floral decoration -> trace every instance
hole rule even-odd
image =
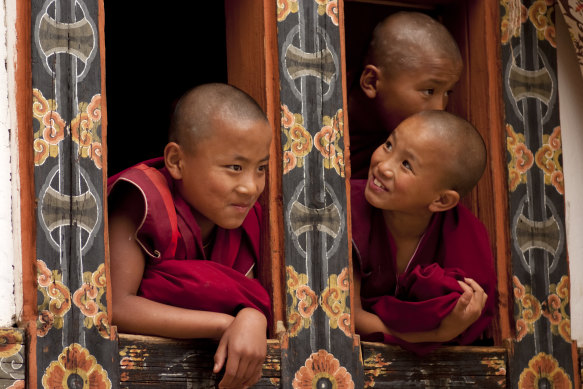
[[[317,307],[317,297],[314,291],[307,285],[308,279],[307,274],[298,274],[292,266],[286,266],[287,280],[287,292],[292,296],[292,302],[288,309],[288,332],[290,337],[296,336],[304,328],[309,328],[312,316]]]
[[[34,161],[37,166],[44,164],[48,157],[57,157],[59,153],[59,143],[64,140],[67,127],[67,124],[57,111],[57,104],[55,100],[45,98],[40,90],[33,88],[33,117],[39,122],[39,130],[34,133],[33,147],[34,151]],[[96,94],[89,103],[83,102],[79,103],[78,108],[79,114],[71,121],[70,128],[73,141],[79,145],[78,153],[81,158],[90,158],[98,169],[102,169],[102,144],[98,133],[101,123],[101,94]]]
[[[343,136],[343,110],[339,109],[333,117],[323,116],[323,122],[324,126],[322,128],[314,137],[314,144],[317,150],[321,153],[324,158],[324,167],[328,169],[332,168],[342,177],[344,177],[344,151],[340,141]]]
[[[21,351],[23,344],[23,338],[22,334],[18,331],[11,329],[0,329],[0,358],[7,358],[19,353]]]
[[[552,47],[556,48],[556,34],[555,27],[553,22],[554,16],[553,16],[555,0],[539,0],[534,2],[533,2],[528,11],[528,16],[530,21],[537,30],[537,36],[539,40],[547,40]]]
[[[84,272],[83,277],[84,282],[81,286],[73,295],[73,302],[81,311],[85,315],[84,324],[86,328],[91,328],[95,326],[102,337],[109,339],[111,329],[108,321],[106,304],[102,304],[102,299],[105,298],[106,290],[106,282],[105,265],[101,263],[95,272]]]
[[[71,308],[71,295],[69,289],[62,282],[62,275],[60,271],[56,270],[51,271],[43,260],[38,259],[36,263],[38,290],[43,296],[43,301],[38,305],[37,332],[37,336],[44,337],[52,327],[59,329],[63,327],[63,319],[65,315]]]
[[[552,185],[560,194],[564,194],[564,180],[560,157],[562,153],[561,143],[560,128],[558,125],[554,129],[551,135],[543,135],[543,146],[536,152],[535,159],[536,164],[544,173],[545,184]]]
[[[564,370],[564,369],[559,366],[557,360],[551,355],[541,352],[532,358],[528,364],[528,368],[524,369],[520,375],[518,383],[518,389],[537,389],[543,387],[543,381],[545,383],[544,387],[546,387],[557,389],[568,389],[572,388],[572,383],[569,377]]]
[[[339,12],[338,7],[337,0],[314,0],[318,5],[318,15],[325,15],[329,16],[332,22],[335,26],[339,26]]]
[[[365,367],[364,388],[371,388],[375,386],[375,378],[379,376],[382,372],[383,373],[386,367],[391,365],[392,362],[384,360],[381,353],[376,353],[368,357],[367,357],[363,364],[366,368]],[[369,367],[374,366],[374,369]]]
[[[322,387],[329,387],[337,389],[354,389],[354,383],[351,375],[344,367],[340,366],[340,362],[331,354],[324,350],[320,350],[316,353],[312,353],[305,363],[295,374],[292,386],[295,389],[310,389]]]
[[[329,319],[330,327],[335,329],[338,328],[343,331],[346,336],[351,337],[350,322],[350,311],[347,307],[346,301],[349,297],[349,289],[348,268],[344,268],[340,274],[341,275],[331,274],[328,279],[328,286],[325,288],[320,297],[320,304]]]
[[[42,384],[44,388],[59,389],[65,389],[71,387],[87,389],[111,389],[112,385],[107,373],[97,362],[95,357],[90,354],[88,350],[81,346],[80,344],[74,343],[64,349],[57,359],[49,364],[42,378]]]
[[[506,124],[507,138],[507,149],[511,156],[511,160],[508,164],[509,180],[509,187],[510,191],[515,191],[520,184],[526,183],[528,170],[534,165],[534,157],[532,152],[528,148],[525,143],[525,139],[524,134],[516,133],[511,124]]]
[[[570,318],[567,312],[567,308],[569,303],[569,276],[562,276],[558,284],[551,284],[549,288],[550,293],[545,300],[541,303],[542,315],[550,322],[551,330],[554,334],[559,334],[567,343],[571,343],[570,322]]]
[[[23,380],[17,380],[13,382],[13,384],[6,388],[9,389],[25,389],[25,381]]]
[[[283,147],[283,173],[287,174],[296,167],[302,167],[304,157],[312,150],[313,142],[311,135],[303,126],[303,117],[299,114],[292,114],[289,110],[286,105],[282,105],[281,110],[281,119],[282,131],[287,140]]]
[[[513,276],[515,303],[518,309],[517,309],[515,314],[516,320],[516,328],[517,332],[515,340],[520,341],[528,334],[534,332],[534,324],[541,316],[542,312],[540,303],[530,292],[530,285],[524,286],[516,276]]]
[[[501,40],[502,44],[507,44],[512,37],[519,37],[522,24],[527,21],[527,9],[520,0],[501,0],[501,4],[504,8],[505,12],[501,17]]]
[[[299,8],[298,5],[298,0],[277,0],[277,18],[278,22],[284,21],[290,13],[297,13]]]

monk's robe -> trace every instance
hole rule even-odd
[[[190,309],[217,312],[235,315],[243,308],[250,307],[259,310],[270,320],[271,314],[269,295],[257,280],[246,277],[260,259],[261,208],[256,203],[239,228],[231,229],[216,228],[213,248],[209,258],[205,255],[200,230],[189,205],[175,189],[174,181],[166,169],[162,157],[144,162],[119,173],[108,180],[108,195],[119,181],[124,181],[137,187],[143,196],[145,208],[143,218],[136,232],[136,240],[143,250],[147,258],[143,276],[138,292],[139,296],[165,304]]]
[[[384,221],[382,210],[372,207],[363,196],[367,180],[351,180],[352,232],[356,266],[361,276],[361,300],[363,309],[377,315],[389,329],[404,333],[428,331],[438,327],[442,319],[452,311],[463,291],[457,281],[467,277],[474,279],[484,290],[488,296],[485,306],[479,319],[449,343],[465,345],[470,344],[480,337],[495,315],[496,291],[496,275],[488,235],[484,226],[468,209],[460,205],[448,211],[435,213],[403,274],[398,274],[396,262],[396,249],[394,240]],[[378,341],[397,345],[420,354],[428,352],[437,347],[439,343],[409,343],[385,333],[377,333],[362,337],[363,340]]]

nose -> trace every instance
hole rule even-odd
[[[447,107],[448,101],[448,96],[447,92],[440,95],[441,94],[435,94],[431,100],[429,109],[433,110],[443,110]]]
[[[237,192],[241,194],[246,195],[250,197],[255,197],[259,195],[263,189],[264,185],[264,177],[257,177],[252,174],[247,174],[242,177],[236,188]]]
[[[394,175],[391,159],[388,159],[383,161],[377,166],[379,167],[378,171],[380,175],[381,175],[385,178],[392,178]]]

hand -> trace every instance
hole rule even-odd
[[[464,278],[465,282],[459,281],[460,287],[465,291],[458,300],[453,310],[442,321],[437,330],[439,340],[443,342],[449,341],[459,335],[475,322],[479,318],[484,307],[488,296],[477,282],[469,278]]]
[[[267,351],[266,334],[267,320],[262,313],[252,308],[244,308],[237,315],[231,324],[226,330],[220,340],[214,359],[215,363],[212,371],[216,374],[221,370],[226,360],[225,375],[219,384],[219,388],[246,388],[251,386],[261,379],[262,367]]]

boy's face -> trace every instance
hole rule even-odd
[[[204,137],[190,150],[183,151],[182,176],[178,184],[181,195],[193,208],[196,220],[201,227],[216,225],[228,229],[236,228],[240,226],[264,189],[266,172],[268,164],[271,139],[271,130],[269,124],[262,120],[247,120],[239,121],[220,118],[215,116],[211,122],[213,132],[209,137]]]
[[[387,210],[412,213],[427,212],[429,204],[440,195],[440,191],[447,188],[443,188],[443,178],[444,174],[443,159],[447,157],[444,140],[439,139],[421,119],[415,117],[402,122],[389,137],[385,144],[381,145],[372,155],[365,195],[368,202],[376,208]]]
[[[402,121],[413,114],[426,110],[444,110],[448,102],[448,96],[460,77],[463,65],[458,61],[451,60],[446,58],[433,58],[428,56],[414,67],[405,70],[395,71],[393,75],[389,75],[386,71],[381,71],[377,85],[376,105],[382,121],[385,128],[390,131],[397,127]]]

